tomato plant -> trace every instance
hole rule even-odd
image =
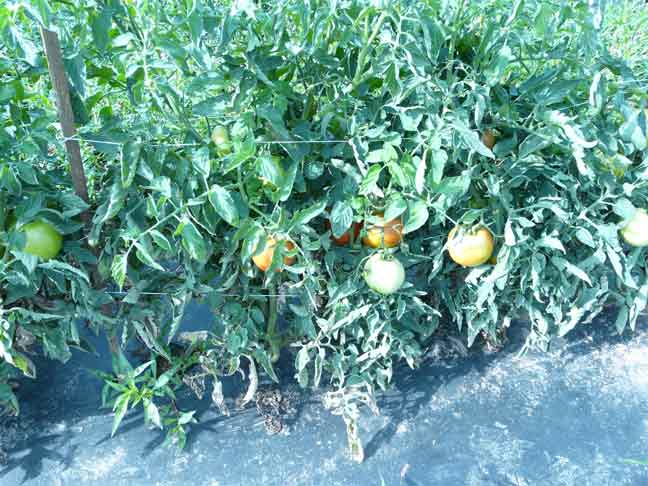
[[[417,367],[443,319],[455,324],[456,333],[472,346],[480,335],[495,340],[511,324],[528,326],[528,347],[546,348],[551,339],[589,322],[607,305],[617,306],[617,330],[633,329],[648,300],[647,248],[623,246],[621,238],[642,243],[641,208],[648,207],[648,143],[645,80],[609,51],[586,0],[391,2],[187,2],[140,1],[62,2],[10,1],[0,7],[0,163],[0,285],[0,403],[17,412],[20,403],[7,381],[18,374],[35,376],[26,341],[53,359],[68,360],[71,347],[88,348],[81,325],[107,337],[114,360],[114,372],[100,375],[106,381],[105,404],[114,410],[116,428],[130,407],[143,407],[146,419],[182,445],[194,418],[176,392],[187,385],[197,393],[209,386],[215,408],[228,412],[222,381],[241,370],[250,379],[242,403],[251,401],[260,373],[275,381],[278,355],[294,356],[296,381],[303,387],[326,385],[325,403],[345,421],[354,458],[363,458],[357,422],[363,404],[374,410],[376,392],[390,386],[397,362]],[[78,136],[63,140],[39,28],[58,32]],[[185,308],[191,301],[207,306],[218,323],[191,334],[181,327]],[[87,202],[76,192],[66,155],[78,139],[87,180]],[[37,221],[48,222],[66,242],[62,247],[52,231],[44,248],[27,245],[20,230]],[[124,350],[137,343],[149,356],[137,363]],[[460,236],[454,226],[484,228]],[[346,244],[351,235],[365,244]]]

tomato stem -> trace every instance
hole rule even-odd
[[[278,315],[278,299],[275,285],[271,285],[268,290],[269,299],[268,306],[268,318],[266,332],[266,337],[271,349],[271,356],[278,355],[279,347],[279,343],[276,336],[276,331]]]
[[[368,39],[366,44],[360,52],[358,58],[358,62],[356,70],[354,77],[352,81],[352,85],[355,89],[360,82],[362,76],[366,61],[366,57],[376,36],[377,36],[382,25],[385,19],[386,19],[387,13],[383,11],[378,18],[376,22],[369,38]]]

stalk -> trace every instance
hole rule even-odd
[[[366,58],[373,42],[386,18],[387,13],[383,11],[378,18],[370,36],[368,39],[366,44],[361,51],[358,58],[358,63],[354,77],[352,81],[352,85],[355,89],[359,83],[366,63]]]
[[[279,358],[280,343],[277,337],[278,303],[278,299],[276,293],[276,287],[274,284],[269,287],[268,318],[266,333],[266,337],[270,345],[271,355],[271,359],[274,363]]]

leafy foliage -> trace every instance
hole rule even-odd
[[[606,12],[604,18],[603,35],[608,44],[610,49],[614,54],[627,60],[630,65],[634,70],[638,78],[645,80],[648,74],[648,11],[645,7],[645,3],[638,0],[624,0],[616,2],[612,2]],[[636,87],[641,90],[641,83]]]
[[[129,408],[142,403],[148,421],[167,428],[182,445],[192,414],[176,408],[175,392],[183,384],[202,391],[209,378],[215,404],[226,413],[219,379],[243,369],[251,379],[246,401],[255,392],[257,368],[277,380],[273,365],[280,353],[295,353],[295,377],[302,386],[332,385],[328,403],[346,420],[354,458],[363,457],[357,431],[358,403],[372,405],[374,389],[388,387],[396,362],[416,366],[441,322],[452,321],[471,345],[478,339],[499,341],[514,318],[526,315],[529,325],[528,346],[547,347],[550,338],[587,323],[608,304],[618,306],[617,330],[633,328],[648,299],[646,249],[630,249],[617,233],[638,208],[648,206],[648,137],[645,84],[627,64],[609,53],[586,1],[396,1],[380,6],[364,2],[208,2],[116,1],[47,4],[44,0],[0,6],[0,102],[0,221],[7,231],[2,234],[0,378],[13,366],[31,376],[35,371],[17,343],[18,334],[32,336],[50,357],[67,360],[70,346],[84,346],[77,327],[81,321],[110,337],[115,353],[115,373],[105,376],[104,402],[115,410],[115,428]],[[73,193],[38,35],[39,24],[59,31],[90,186],[92,222],[85,227],[79,216],[88,207]],[[404,240],[390,251],[407,268],[406,284],[395,294],[384,297],[368,289],[361,277],[364,260],[374,252],[357,241],[343,247],[331,241],[361,223],[363,236],[380,211],[386,220],[402,218]],[[495,237],[495,262],[464,270],[447,258],[446,237],[455,224],[486,226]],[[47,220],[66,236],[63,255],[46,263],[21,251],[20,227],[37,218]],[[180,332],[183,309],[193,299],[201,299],[214,311],[215,325],[196,336]],[[276,246],[269,272],[260,272],[251,261],[269,237],[292,242],[295,248]],[[118,349],[138,340],[151,358],[134,368]],[[0,401],[18,407],[9,386],[1,383]],[[496,144],[490,149],[480,139],[486,129],[495,133]]]

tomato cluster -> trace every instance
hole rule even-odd
[[[454,262],[463,267],[475,267],[487,263],[495,264],[497,260],[493,255],[495,244],[492,233],[485,227],[481,225],[469,227],[457,225],[449,233],[446,246],[450,257]],[[403,222],[401,216],[385,222],[383,211],[376,211],[372,215],[370,224],[354,221],[349,229],[340,236],[331,235],[331,239],[336,246],[347,246],[355,244],[362,233],[362,243],[365,247],[373,249],[385,249],[397,247],[403,239]],[[387,255],[382,252],[370,256],[365,263],[363,275],[368,287],[381,294],[388,295],[398,291],[405,281],[404,265],[393,255]],[[648,246],[648,213],[641,208],[621,231],[621,235],[628,244],[639,247]],[[278,241],[271,235],[257,248],[257,252],[252,257],[253,262],[264,273],[270,268]],[[218,126],[212,131],[211,138],[220,153],[230,153],[230,136],[226,127]],[[481,142],[489,149],[493,149],[497,141],[495,132],[487,128],[482,134]],[[283,266],[291,266],[295,261],[295,255],[288,255],[283,258],[283,263],[275,270],[281,272]],[[296,247],[292,241],[279,238],[288,254]],[[325,229],[332,230],[331,222],[328,218],[325,222]]]

